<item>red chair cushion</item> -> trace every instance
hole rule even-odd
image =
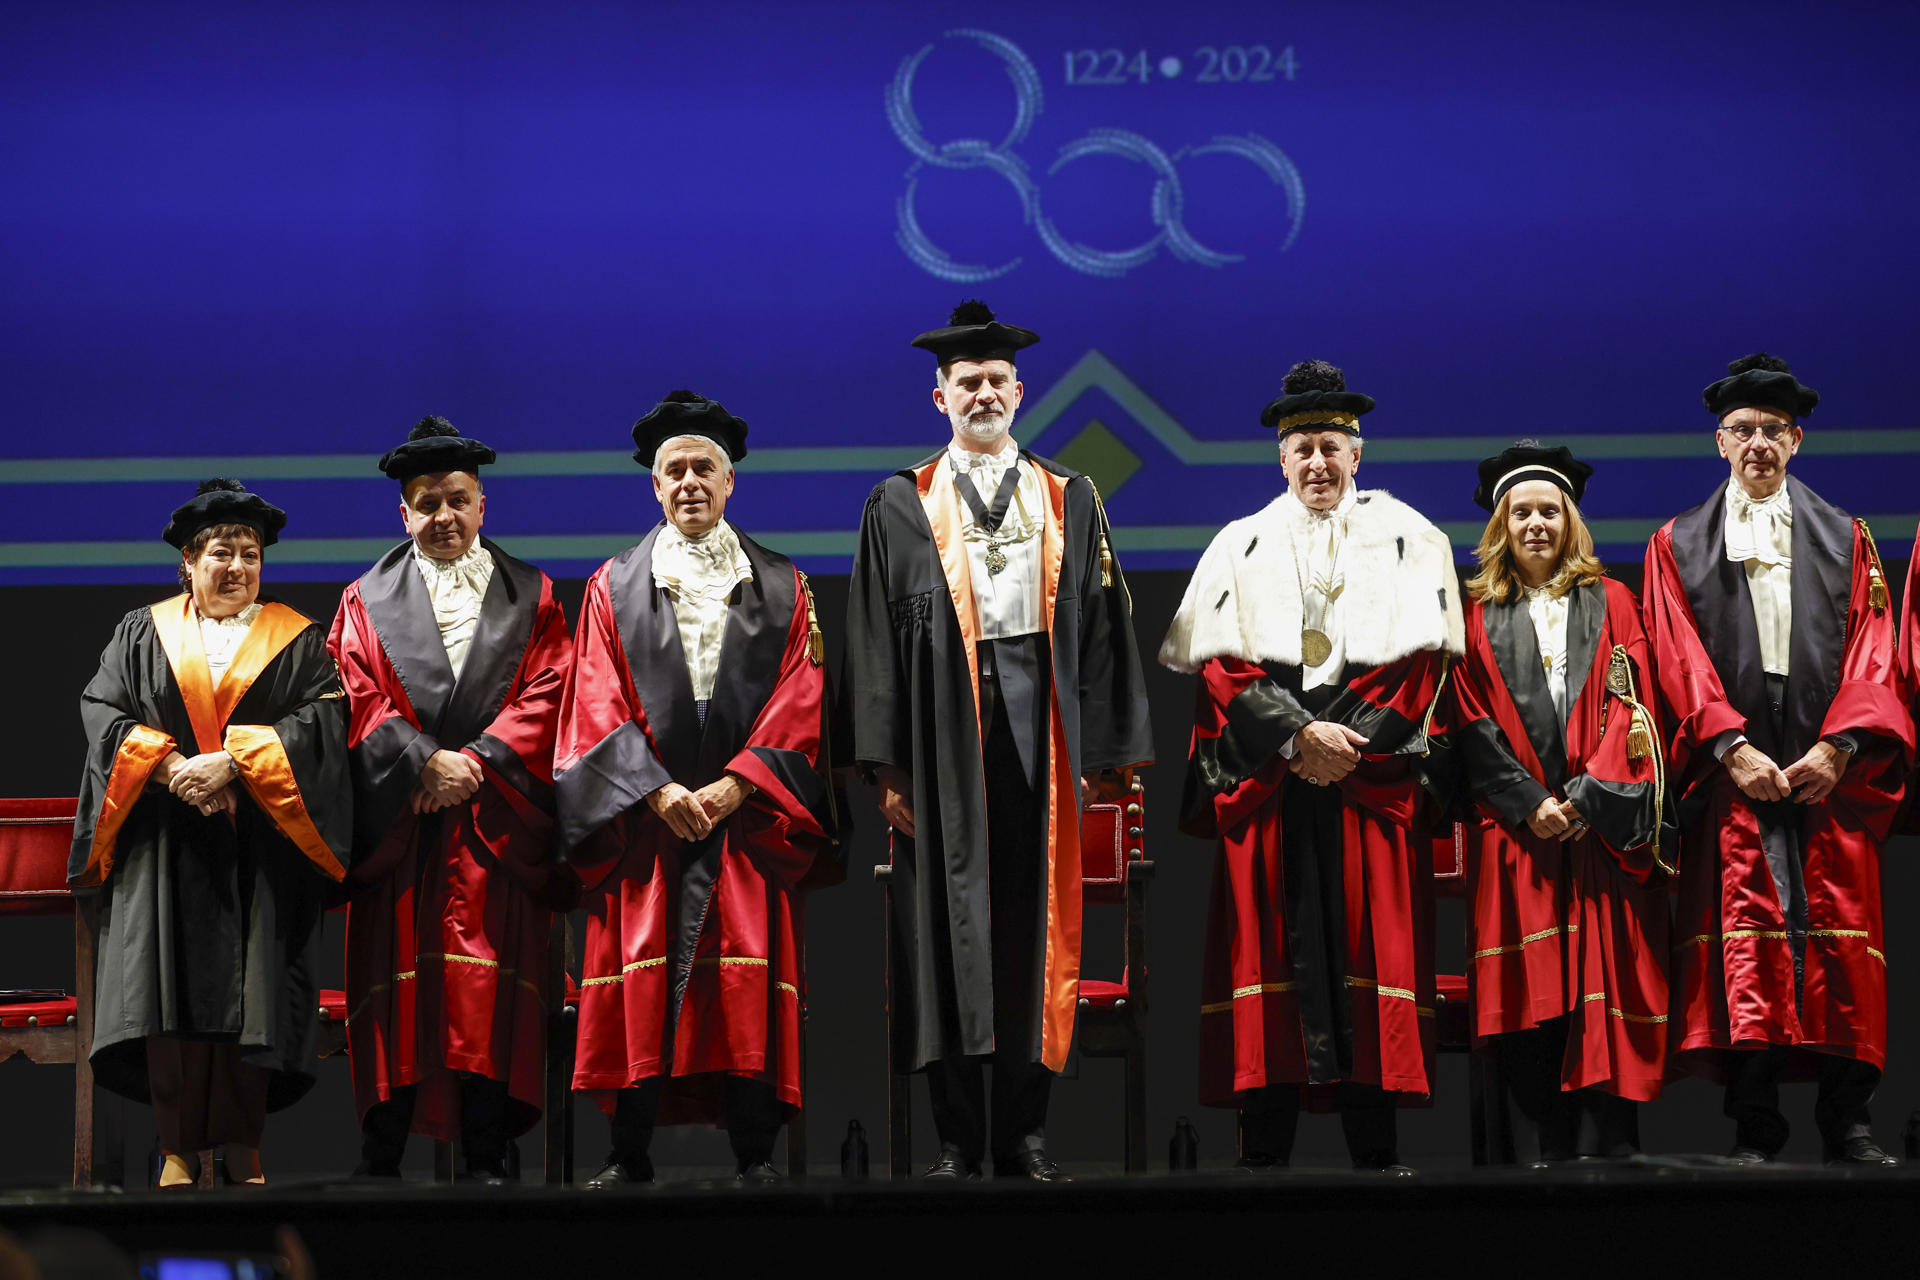
[[[76,1016],[77,1002],[71,995],[59,999],[0,1005],[0,1028],[63,1027],[69,1018]]]
[[[1092,1008],[1113,1008],[1119,1000],[1127,997],[1127,987],[1125,982],[1113,982],[1082,978],[1079,983],[1079,998],[1084,1001]]]
[[[67,861],[72,842],[76,799],[66,798],[0,798],[0,914],[51,914],[71,912],[72,900],[67,883]]]
[[[325,1021],[331,1023],[345,1023],[347,1016],[346,996],[343,990],[320,990],[319,995],[319,1015]]]

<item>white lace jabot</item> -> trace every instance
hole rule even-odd
[[[436,623],[456,681],[462,672],[480,616],[484,600],[494,569],[492,554],[477,540],[468,550],[452,560],[437,560],[414,548],[413,560],[427,587]]]
[[[669,591],[696,701],[710,700],[716,679],[731,596],[737,585],[753,579],[752,565],[730,525],[723,519],[711,530],[695,539],[682,534],[670,523],[663,527],[654,545],[651,569],[655,585]]]
[[[1331,640],[1331,650],[1324,662],[1302,668],[1302,691],[1336,682],[1345,668],[1346,648],[1341,601],[1345,586],[1344,551],[1349,521],[1357,505],[1358,489],[1350,482],[1334,508],[1323,512],[1308,508],[1289,490],[1284,496],[1294,532],[1297,581],[1291,585],[1302,591],[1303,627],[1320,631]]]
[[[969,557],[970,575],[982,639],[1016,638],[1042,630],[1040,536],[1045,524],[1045,497],[1039,477],[1032,465],[1021,466],[1018,446],[1010,437],[996,454],[981,454],[949,444],[948,457],[956,478],[966,474],[989,511],[1008,469],[1019,468],[1013,499],[998,530],[985,530],[964,498],[959,499],[963,543]],[[997,548],[1003,558],[1001,572],[995,574],[988,563],[990,548]]]
[[[1550,694],[1560,723],[1564,726],[1568,713],[1568,626],[1570,593],[1554,597],[1545,586],[1526,589],[1526,601]]]
[[[256,600],[234,615],[218,619],[206,617],[195,610],[211,683],[215,686],[219,685],[252,624],[264,606]]]
[[[1773,494],[1763,499],[1752,499],[1737,481],[1729,480],[1723,528],[1727,559],[1744,565],[1754,611],[1763,668],[1769,674],[1788,676],[1792,626],[1791,578],[1793,513],[1789,491],[1784,484]]]

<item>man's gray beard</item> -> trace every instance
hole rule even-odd
[[[967,439],[981,443],[991,442],[1010,429],[1011,416],[1006,414],[995,414],[988,417],[975,418],[964,420],[955,424],[957,430]]]

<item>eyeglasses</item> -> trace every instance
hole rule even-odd
[[[1757,430],[1768,443],[1775,443],[1786,437],[1794,429],[1791,425],[1771,424],[1756,427],[1752,424],[1743,424],[1736,426],[1726,426],[1719,428],[1744,443],[1752,440]]]

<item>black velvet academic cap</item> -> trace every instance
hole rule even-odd
[[[478,467],[496,461],[495,451],[479,441],[462,436],[445,418],[429,415],[421,419],[411,430],[406,442],[387,452],[379,461],[379,468],[392,479],[404,483],[420,475],[458,471],[477,475]]]
[[[997,359],[1015,361],[1017,352],[1038,342],[1040,337],[1031,330],[998,322],[990,308],[983,301],[965,300],[952,310],[947,327],[924,332],[914,339],[911,345],[934,353],[942,369],[956,360],[983,361]]]
[[[273,545],[287,520],[286,513],[246,489],[240,481],[216,476],[200,483],[193,498],[173,511],[161,537],[176,549],[184,550],[199,531],[212,525],[230,523],[246,524],[255,530],[262,548]]]
[[[1482,460],[1478,466],[1479,481],[1473,500],[1488,512],[1494,511],[1503,495],[1515,485],[1531,480],[1547,480],[1562,490],[1577,507],[1582,501],[1588,478],[1594,473],[1592,466],[1579,460],[1564,446],[1546,447],[1533,440],[1523,440],[1494,456]]]
[[[1728,366],[1729,376],[1708,386],[1703,392],[1704,404],[1717,420],[1741,408],[1758,407],[1776,410],[1797,419],[1810,413],[1819,401],[1819,393],[1800,383],[1790,372],[1786,361],[1761,352],[1733,361]]]
[[[746,441],[748,426],[745,420],[730,414],[720,403],[688,390],[674,390],[633,425],[632,436],[635,444],[634,461],[651,469],[660,444],[674,436],[695,435],[714,440],[735,464],[748,455]]]
[[[1262,426],[1277,429],[1282,437],[1296,430],[1340,429],[1354,435],[1360,434],[1357,418],[1375,408],[1372,397],[1347,391],[1343,371],[1325,361],[1309,360],[1296,363],[1284,377],[1282,395],[1269,403],[1261,415]]]

